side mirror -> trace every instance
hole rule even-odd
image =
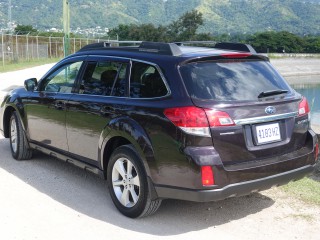
[[[33,92],[37,86],[38,85],[37,80],[36,78],[31,78],[26,80],[25,79],[24,86],[27,91],[29,91]]]

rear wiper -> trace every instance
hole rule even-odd
[[[285,90],[277,89],[278,90],[273,90],[261,92],[258,96],[258,98],[268,97],[270,96],[279,95],[285,93],[289,92],[287,91],[289,90]]]

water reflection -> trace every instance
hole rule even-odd
[[[320,75],[314,75],[316,76],[300,77],[293,77],[287,78],[288,81],[295,90],[305,96],[308,100],[311,111],[311,120],[313,125],[315,125],[320,126]]]

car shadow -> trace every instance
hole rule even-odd
[[[274,200],[259,193],[255,193],[248,196],[227,199],[219,202],[201,203],[173,200],[164,200],[160,208],[155,215],[139,219],[130,219],[120,214],[114,206],[108,192],[106,181],[93,174],[87,172],[71,165],[39,153],[35,153],[32,160],[24,161],[16,161],[11,156],[8,139],[0,138],[0,149],[1,155],[0,167],[34,188],[62,204],[68,207],[88,216],[122,228],[153,235],[162,236],[168,236],[186,233],[224,224],[234,220],[241,219],[270,207],[274,204]]]

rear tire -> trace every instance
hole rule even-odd
[[[142,161],[138,154],[132,145],[125,145],[117,148],[111,156],[107,170],[107,179],[110,195],[114,204],[121,213],[126,216],[132,218],[144,217],[155,213],[161,204],[161,199],[151,200],[151,196],[146,173],[142,163]]]
[[[17,160],[27,160],[31,158],[32,156],[32,150],[30,149],[28,141],[26,137],[19,117],[17,113],[14,111],[11,116],[10,121],[10,144],[12,156]]]

